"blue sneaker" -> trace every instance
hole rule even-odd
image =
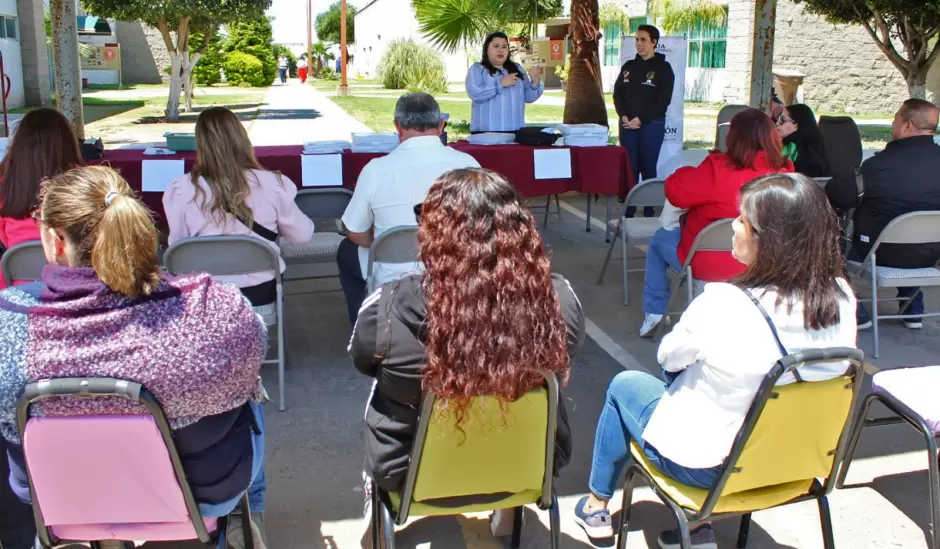
[[[691,549],[718,549],[714,532],[710,524],[704,524],[690,531]],[[661,532],[658,540],[658,544],[661,549],[681,549],[681,535],[678,529]]]
[[[586,504],[588,500],[588,495],[579,500],[575,508],[575,522],[584,529],[589,538],[594,539],[614,538],[614,534],[610,512],[606,509],[595,511],[589,514],[585,510]]]

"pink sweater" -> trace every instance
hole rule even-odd
[[[0,240],[4,247],[8,249],[24,242],[40,240],[40,230],[35,221],[30,217],[23,219],[17,219],[9,217],[0,217]],[[0,290],[6,287],[2,277],[0,277]]]
[[[266,171],[252,170],[247,174],[250,190],[246,201],[253,214],[253,222],[278,233],[289,242],[298,244],[310,240],[314,231],[313,221],[301,212],[294,202],[297,191],[296,185],[285,176]],[[186,174],[172,182],[163,196],[163,204],[170,231],[168,241],[170,245],[185,238],[200,236],[250,235],[270,244],[276,251],[281,252],[276,244],[263,239],[231,216],[226,216],[221,224],[203,210],[201,200],[197,203],[195,190],[190,174]],[[219,280],[233,283],[242,288],[256,285],[273,279],[274,273],[270,271],[242,275],[214,277]],[[211,204],[212,192],[205,180],[200,178],[199,183],[205,194],[206,203]],[[282,260],[281,267],[282,273],[285,267]]]

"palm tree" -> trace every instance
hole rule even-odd
[[[467,45],[482,40],[488,33],[498,30],[505,30],[513,24],[520,24],[524,35],[533,36],[537,24],[548,18],[559,16],[564,12],[561,0],[412,0],[421,31],[434,45],[448,52],[454,52]]]
[[[593,123],[608,126],[608,119],[601,79],[601,67],[599,53],[599,41],[600,37],[598,0],[571,0],[571,18],[570,37],[572,48],[569,60],[569,69],[564,114],[563,119],[565,123]]]
[[[313,59],[315,60],[316,66],[316,70],[315,75],[318,76],[322,73],[324,63],[334,58],[334,55],[328,51],[327,46],[322,42],[318,42],[311,46]]]

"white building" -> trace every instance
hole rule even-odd
[[[2,53],[3,69],[10,85],[7,100],[7,108],[22,107],[25,103],[23,59],[20,41],[17,0],[0,0],[0,53]]]

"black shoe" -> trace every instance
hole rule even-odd
[[[710,524],[704,524],[690,531],[691,549],[718,549],[718,547],[715,535]],[[661,533],[658,539],[658,544],[661,549],[681,549],[681,537],[679,529],[665,531]]]

